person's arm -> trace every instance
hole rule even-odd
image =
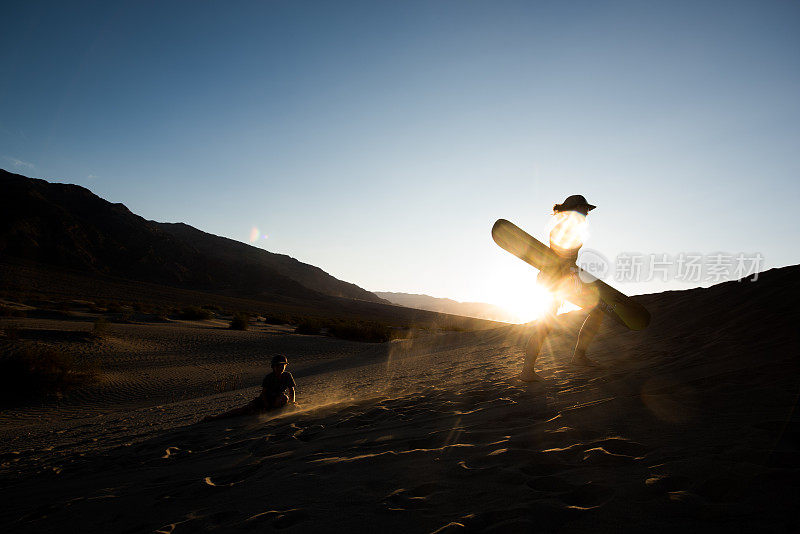
[[[294,387],[290,387],[286,390],[286,394],[288,398],[288,402],[291,403],[295,403],[295,389]]]

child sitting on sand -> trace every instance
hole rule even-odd
[[[289,403],[295,403],[295,388],[296,384],[291,374],[285,370],[288,364],[286,356],[280,354],[273,357],[271,362],[272,372],[266,375],[262,382],[262,393],[246,405],[221,414],[205,417],[203,421],[208,421],[263,412],[284,407]]]

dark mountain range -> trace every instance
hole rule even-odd
[[[206,233],[183,223],[154,223],[161,229],[193,247],[206,257],[225,264],[236,264],[256,269],[268,268],[276,273],[295,281],[310,289],[327,295],[348,298],[379,302],[386,302],[374,294],[354,284],[338,280],[317,267],[303,263],[286,255],[273,253],[230,239]]]
[[[206,233],[184,224],[172,224],[149,221],[133,213],[122,204],[110,203],[83,187],[30,178],[0,170],[0,255],[59,267],[176,287],[252,297],[268,294],[315,300],[324,295],[375,302],[386,302],[358,286],[334,278],[317,267],[303,263],[285,255],[276,254],[228,239]]]
[[[450,299],[433,297],[428,295],[390,292],[373,292],[378,296],[395,304],[412,308],[490,320],[505,322],[517,322],[516,317],[496,305],[478,302],[460,302]]]

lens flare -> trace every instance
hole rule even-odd
[[[539,284],[534,283],[527,291],[519,291],[511,298],[506,301],[504,306],[508,311],[517,316],[519,322],[525,323],[541,318],[553,305],[554,301],[554,297],[546,288]]]
[[[584,215],[575,211],[565,211],[554,214],[549,223],[547,229],[553,249],[558,253],[562,252],[573,251],[581,247],[589,236],[588,225]]]
[[[249,239],[250,243],[252,243],[256,242],[261,234],[259,229],[255,226],[253,226],[250,231]]]

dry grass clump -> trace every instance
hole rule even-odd
[[[106,311],[110,313],[120,313],[124,311],[124,308],[122,304],[118,302],[112,302],[114,301],[106,303]]]
[[[94,321],[93,326],[93,334],[97,337],[102,337],[108,333],[110,323],[103,317],[100,317]]]
[[[324,320],[313,318],[305,318],[299,321],[295,329],[295,333],[307,335],[320,335],[326,331],[329,335],[345,340],[376,343],[386,342],[398,337],[405,337],[405,333],[396,330],[385,324],[370,321],[348,320]]]
[[[295,333],[305,335],[319,335],[324,327],[323,322],[317,319],[311,318],[305,318],[300,320],[297,324],[295,328]]]
[[[233,317],[230,324],[229,328],[236,330],[247,330],[249,326],[249,315],[245,313],[236,313]]]
[[[276,314],[270,313],[266,313],[264,316],[264,321],[266,324],[279,325],[291,324],[292,321],[290,317],[283,315]]]
[[[329,334],[340,339],[365,342],[380,343],[392,340],[392,330],[386,325],[378,323],[359,321],[342,321],[329,325]]]
[[[74,387],[86,384],[96,379],[99,372],[99,365],[84,358],[79,359],[73,355],[49,346],[26,344],[0,356],[0,404],[5,405],[14,404],[52,393],[63,393]]]
[[[205,320],[213,318],[214,314],[210,310],[203,308],[192,306],[183,309],[179,314],[180,319],[191,320]]]
[[[16,340],[20,339],[21,335],[21,331],[19,327],[15,324],[7,324],[3,329],[4,338],[8,340]]]

